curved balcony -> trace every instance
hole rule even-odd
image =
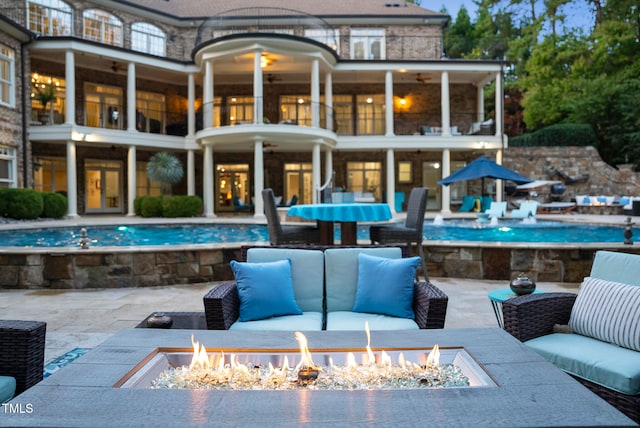
[[[318,143],[334,147],[338,138],[335,129],[333,108],[325,104],[312,102],[301,98],[296,103],[280,104],[266,102],[261,98],[239,101],[230,97],[225,105],[218,103],[205,103],[196,115],[196,137],[202,144],[210,144],[220,149],[253,150],[255,142],[260,141],[283,150],[307,150],[310,144]],[[210,117],[209,121],[204,119]]]

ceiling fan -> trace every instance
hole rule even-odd
[[[432,79],[431,78],[431,77],[420,74],[422,73],[417,73],[416,77],[416,81],[421,82],[419,83],[424,83]]]
[[[273,75],[274,74],[269,73],[267,76],[266,80],[270,83],[272,83],[276,81],[281,81],[282,79],[281,77]]]
[[[125,70],[124,65],[120,64],[115,61],[113,61],[111,68],[114,71],[112,72],[117,72]]]

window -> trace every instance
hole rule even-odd
[[[373,193],[376,200],[382,200],[381,187],[381,176],[382,166],[381,162],[347,162],[347,190],[354,192],[360,191]]]
[[[66,83],[64,79],[52,76],[36,73],[32,73],[31,78],[31,91],[30,96],[32,104],[31,118],[33,122],[40,122],[44,124],[60,124],[64,123],[66,91]]]
[[[357,125],[358,135],[383,135],[385,131],[385,114],[384,95],[357,95],[357,116],[358,120]]]
[[[339,53],[339,30],[330,28],[321,30],[319,29],[305,29],[305,37],[316,41],[326,45],[338,53]]]
[[[0,44],[0,104],[12,107],[15,105],[15,98],[14,94],[15,88],[15,55],[13,49]]]
[[[249,205],[253,204],[250,183],[250,170],[248,164],[218,164],[216,168],[215,179],[218,184],[217,194],[216,209],[224,211],[230,211],[235,210],[236,206]]]
[[[335,132],[340,135],[353,135],[353,101],[351,95],[333,95],[333,104],[335,128]]]
[[[412,162],[408,161],[398,162],[398,183],[412,183]]]
[[[158,56],[165,56],[166,52],[166,45],[165,47],[166,38],[165,33],[159,28],[154,25],[147,23],[139,23],[132,23],[132,50],[147,53]]]
[[[148,179],[147,168],[147,162],[136,162],[136,196],[157,196],[161,195],[161,185],[159,182],[155,182]]]
[[[164,95],[156,93],[137,91],[136,96],[136,129],[141,132],[162,133],[165,128],[165,99]]]
[[[237,97],[232,97],[228,98],[229,120],[229,124],[233,125],[245,123],[253,123],[254,107],[254,97],[243,97],[239,96]]]
[[[17,173],[17,169],[15,149],[7,147],[0,146],[0,188],[15,187],[17,186],[16,179]]]
[[[352,29],[350,35],[351,59],[385,59],[385,34],[384,29]]]
[[[34,186],[35,190],[43,192],[59,192],[66,193],[67,187],[66,160],[63,158],[36,158],[33,165],[34,173]]]
[[[288,123],[307,126],[311,126],[312,122],[312,112],[310,98],[309,96],[297,96],[280,96],[280,121],[284,123]]]
[[[285,171],[285,186],[283,198],[286,204],[290,204],[295,197],[297,203],[312,203],[313,182],[312,184],[313,178],[312,163],[286,163],[284,167]]]
[[[28,5],[28,28],[32,31],[41,35],[52,36],[65,36],[72,35],[73,9],[66,3],[59,0],[29,0]]]
[[[123,46],[123,25],[121,21],[112,14],[96,9],[85,10],[83,17],[83,37],[88,40],[99,42],[115,46]]]

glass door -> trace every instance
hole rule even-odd
[[[437,183],[441,178],[441,166],[439,162],[423,162],[423,186],[428,188],[429,190],[427,205],[427,210],[441,210],[441,186]]]
[[[300,164],[296,163],[292,163],[290,164],[285,164],[285,185],[283,198],[283,202],[289,202],[295,197],[295,202],[298,204],[307,204],[312,203],[313,188],[312,181],[312,163],[306,163]]]
[[[253,205],[249,174],[249,164],[219,164],[216,168],[217,197],[216,202],[216,211],[247,211],[251,210]]]
[[[119,213],[123,212],[122,201],[122,165],[118,162],[87,161],[85,164],[85,187],[86,213]]]

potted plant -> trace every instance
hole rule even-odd
[[[33,98],[41,103],[43,107],[43,114],[42,119],[43,124],[52,124],[53,114],[53,102],[56,98],[56,89],[55,85],[49,85],[44,85],[40,87],[34,84],[36,91]],[[49,105],[49,110],[47,110],[47,105]]]

